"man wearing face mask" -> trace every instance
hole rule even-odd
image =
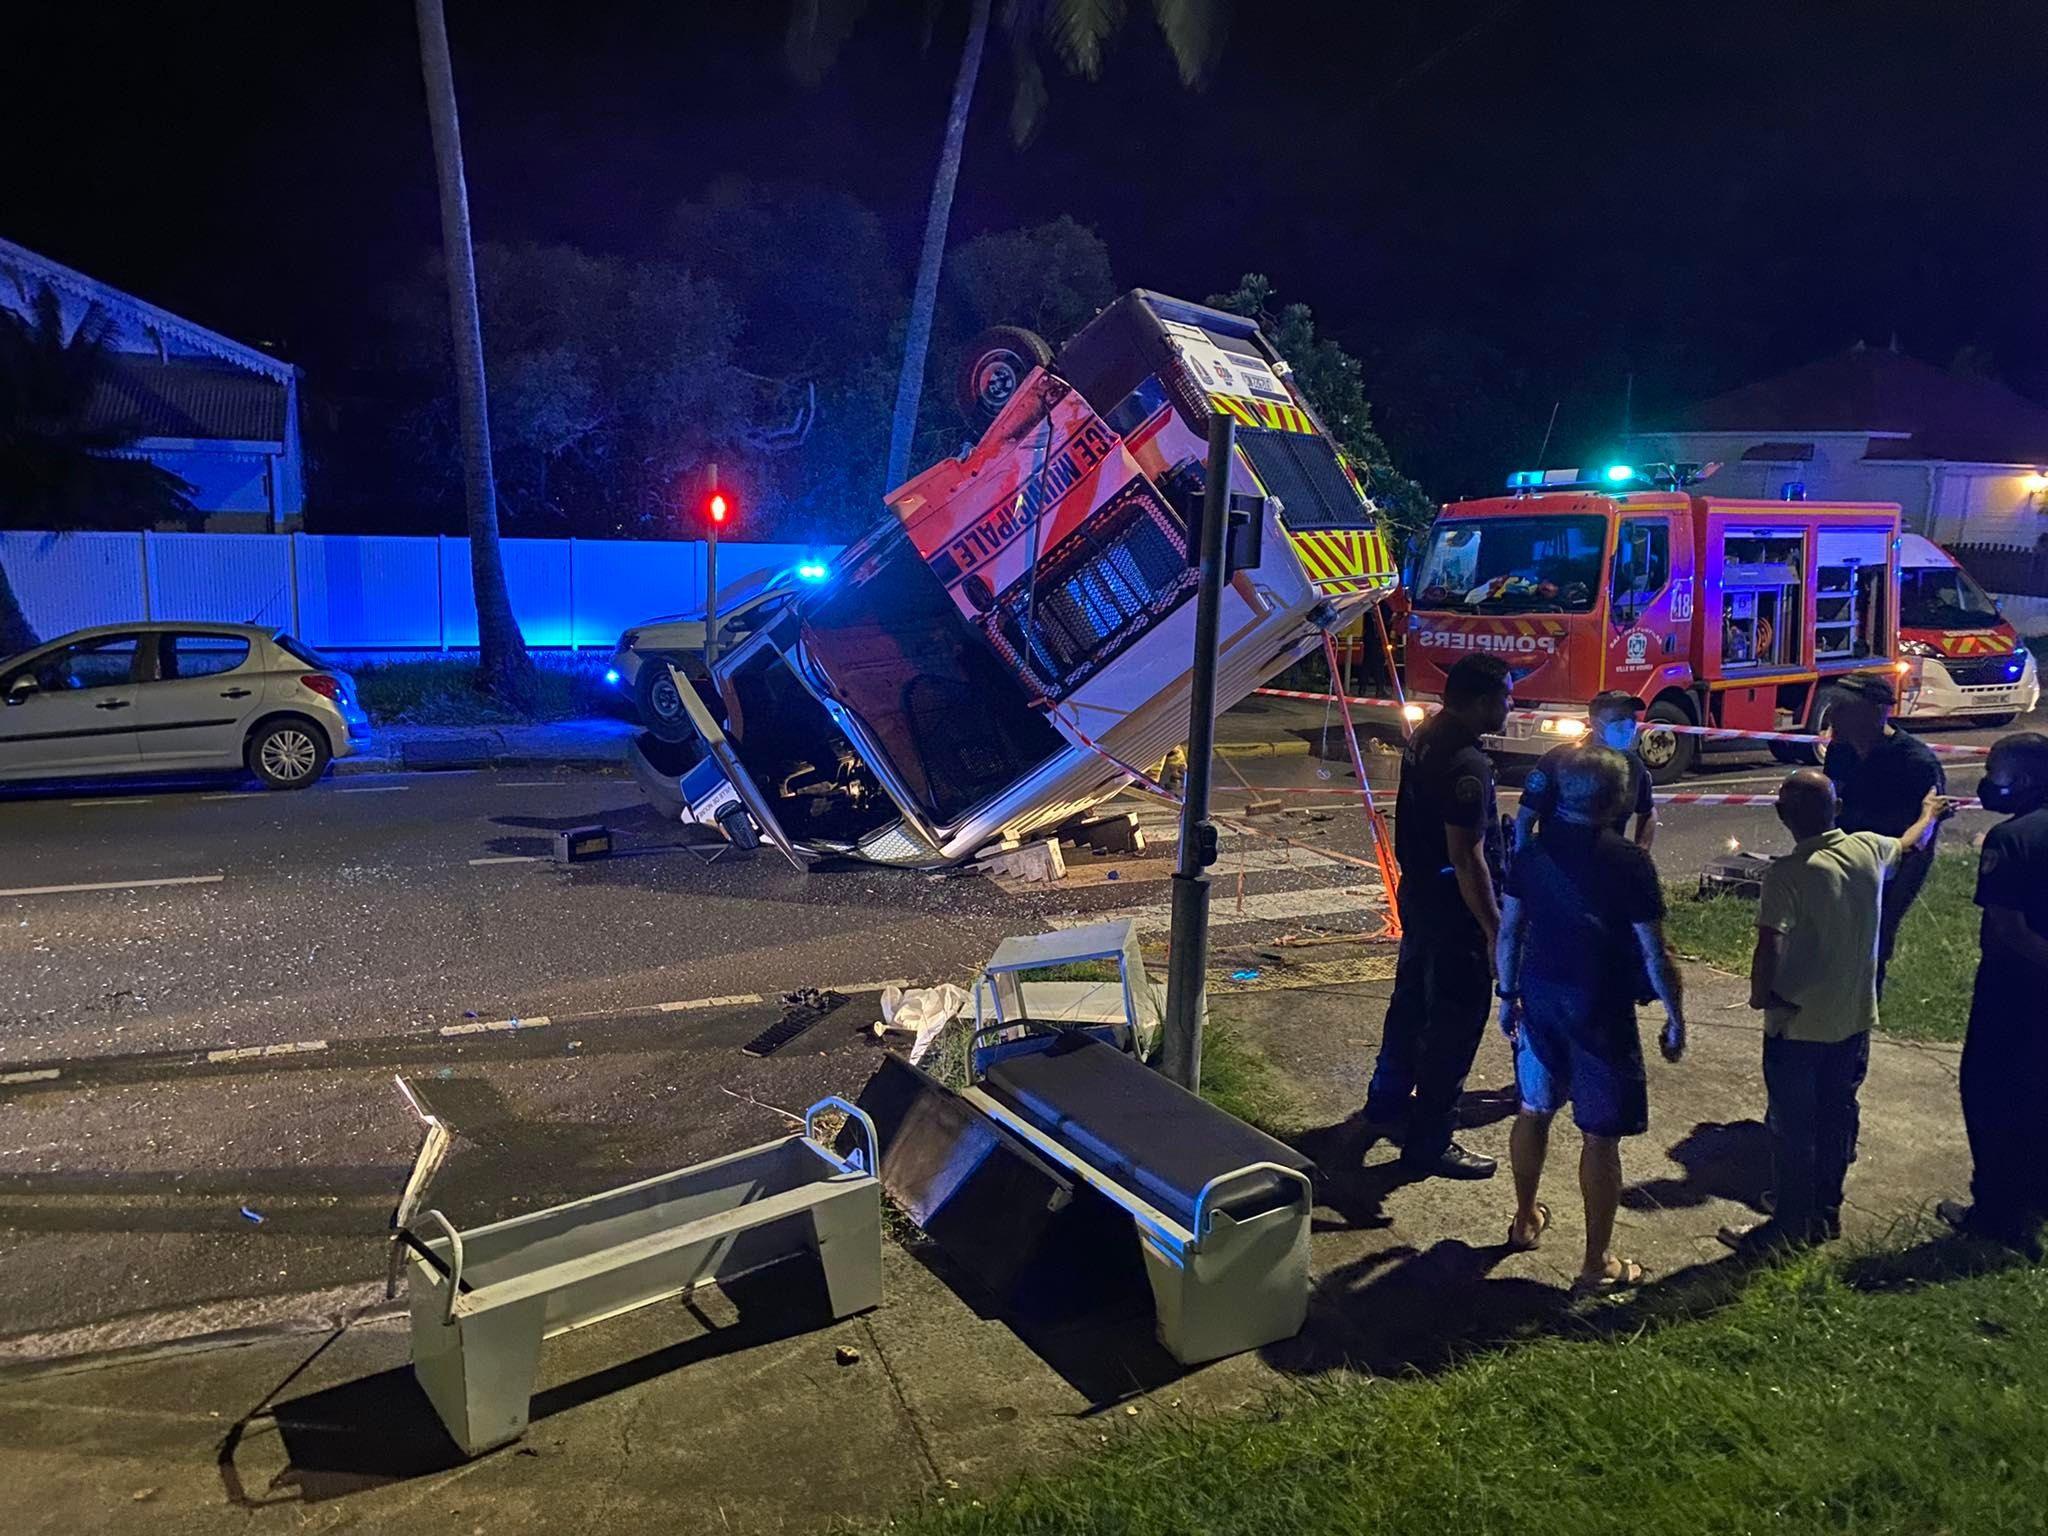
[[[1921,741],[1889,724],[1896,693],[1884,677],[1864,673],[1836,684],[1842,695],[1827,715],[1833,735],[1822,765],[1839,796],[1839,828],[1845,832],[1871,832],[1899,840],[1916,819],[1925,796],[1946,794],[1945,776],[1938,758]],[[1934,844],[1906,853],[1887,887],[1879,936],[1877,984],[1880,997],[1901,921],[1917,897],[1933,864]]]
[[[1642,700],[1624,691],[1612,690],[1597,694],[1588,706],[1588,731],[1584,745],[1605,747],[1622,755],[1628,766],[1628,786],[1613,814],[1612,828],[1646,851],[1652,847],[1656,828],[1656,813],[1650,774],[1635,749],[1639,734],[1638,716],[1644,707]],[[1516,818],[1515,849],[1520,852],[1543,824],[1557,813],[1559,782],[1566,758],[1579,744],[1568,744],[1547,752],[1525,777]]]
[[[1973,1161],[1972,1204],[1944,1200],[1937,1210],[1958,1228],[2040,1255],[2040,1230],[2048,1215],[2048,1177],[2044,1177],[2037,1147],[2048,1088],[2048,1013],[2041,1001],[2048,993],[2048,734],[2024,733],[2002,739],[1989,753],[1978,795],[1985,809],[2009,816],[1983,839],[1976,896],[1982,911],[1980,954],[1960,1074],[1962,1105]]]

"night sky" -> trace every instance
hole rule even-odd
[[[1200,297],[1258,269],[1360,357],[1390,446],[1439,496],[1533,456],[1555,401],[1564,451],[1618,430],[1626,392],[1642,425],[1665,409],[1866,339],[1948,365],[1963,348],[2012,384],[2048,399],[2048,142],[2041,99],[2048,45],[2038,7],[2004,3],[1546,4],[1492,0],[1289,5],[1241,0],[1222,62],[1205,92],[1182,92],[1150,23],[1134,20],[1093,85],[1058,77],[1042,134],[1021,152],[1008,142],[1005,51],[993,42],[954,214],[954,237],[1071,214],[1107,240],[1119,281]],[[382,286],[414,270],[439,239],[411,6],[403,1],[134,5],[16,0],[0,70],[0,234],[232,335],[271,345],[320,379],[351,364]],[[876,2],[834,74],[816,91],[796,86],[784,67],[782,4],[448,3],[478,238],[559,240],[626,254],[650,248],[669,209],[719,175],[806,179],[849,190],[883,214],[907,271],[912,259],[966,8],[947,4],[929,51],[920,51],[922,4]]]

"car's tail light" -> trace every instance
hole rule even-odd
[[[332,702],[340,703],[341,685],[337,679],[329,675],[315,673],[300,676],[300,684]]]

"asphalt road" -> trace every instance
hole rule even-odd
[[[264,1319],[271,1299],[372,1282],[383,1274],[382,1232],[418,1135],[390,1082],[399,1071],[419,1082],[464,1138],[436,1199],[465,1223],[588,1192],[782,1133],[784,1110],[860,1086],[872,1068],[875,997],[865,990],[790,1047],[763,1061],[740,1047],[778,1017],[781,990],[965,979],[1004,935],[1123,914],[1137,917],[1156,957],[1165,935],[1172,816],[1148,807],[1149,857],[1084,860],[1054,889],[851,867],[799,875],[771,852],[707,863],[617,775],[524,773],[360,775],[284,796],[214,784],[0,797],[0,1272],[8,1314],[0,1338],[164,1311],[171,1329]],[[1370,931],[1384,900],[1352,802],[1343,744],[1297,710],[1285,725],[1311,752],[1222,764],[1219,806],[1243,806],[1246,786],[1283,790],[1286,808],[1227,828],[1215,889],[1212,972],[1217,987],[1272,985],[1281,935]],[[1671,807],[1655,850],[1667,878],[1686,879],[1731,839],[1765,853],[1785,844],[1767,807]],[[1764,756],[1718,758],[1687,788],[1767,793],[1785,770]],[[611,858],[563,869],[546,859],[557,828],[602,821],[618,839]],[[1396,759],[1384,750],[1366,758],[1377,787],[1390,793]],[[149,1336],[124,1325],[68,1343]],[[1951,787],[1973,789],[1976,769],[1958,765]],[[1356,964],[1385,967],[1386,952],[1366,950]],[[1984,732],[1936,738],[1984,744]]]

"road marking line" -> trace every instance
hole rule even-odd
[[[571,787],[572,781],[565,779],[553,779],[542,781],[500,781],[496,787],[501,788],[549,787]]]
[[[544,855],[526,855],[522,856],[494,856],[468,859],[470,866],[518,864],[537,862],[552,862],[551,857]]]
[[[60,1069],[50,1068],[6,1073],[0,1073],[0,1086],[22,1084],[54,1080],[60,1077]]]
[[[208,1052],[204,1058],[209,1064],[225,1062],[319,1052],[328,1049],[328,1041],[322,1039],[261,1046],[217,1050]]]
[[[154,797],[137,797],[135,798],[109,798],[78,800],[67,802],[72,807],[88,807],[142,805],[154,803]]]
[[[748,993],[657,1004],[658,1011],[663,1012],[689,1011],[714,1007],[757,1004],[766,1000],[759,994]]]
[[[438,1033],[445,1037],[491,1032],[511,1032],[549,1026],[553,1021],[549,1016],[541,1015],[528,1018],[514,1018],[490,1021],[478,1021],[440,1027]]]
[[[1240,912],[1234,897],[1222,890],[1213,892],[1210,919],[1211,929],[1258,921],[1272,921],[1324,916],[1385,906],[1384,893],[1377,887],[1354,886],[1336,891],[1328,888],[1248,895]],[[1087,913],[1052,920],[1054,928],[1067,929],[1127,918],[1137,921],[1140,933],[1167,933],[1171,926],[1171,902],[1159,902]]]
[[[0,889],[0,897],[14,897],[88,892],[215,883],[223,881],[225,875],[216,873],[196,876],[152,878]]]
[[[878,993],[892,986],[908,988],[911,984],[907,978],[896,978],[888,981],[847,983],[836,983],[821,987],[817,990],[847,994]]]
[[[199,799],[208,801],[223,800],[258,800],[266,798],[261,791],[244,791],[213,792],[201,795]]]
[[[391,785],[389,786],[358,786],[341,788],[336,792],[343,793],[373,793],[406,792],[411,786],[405,785]]]

